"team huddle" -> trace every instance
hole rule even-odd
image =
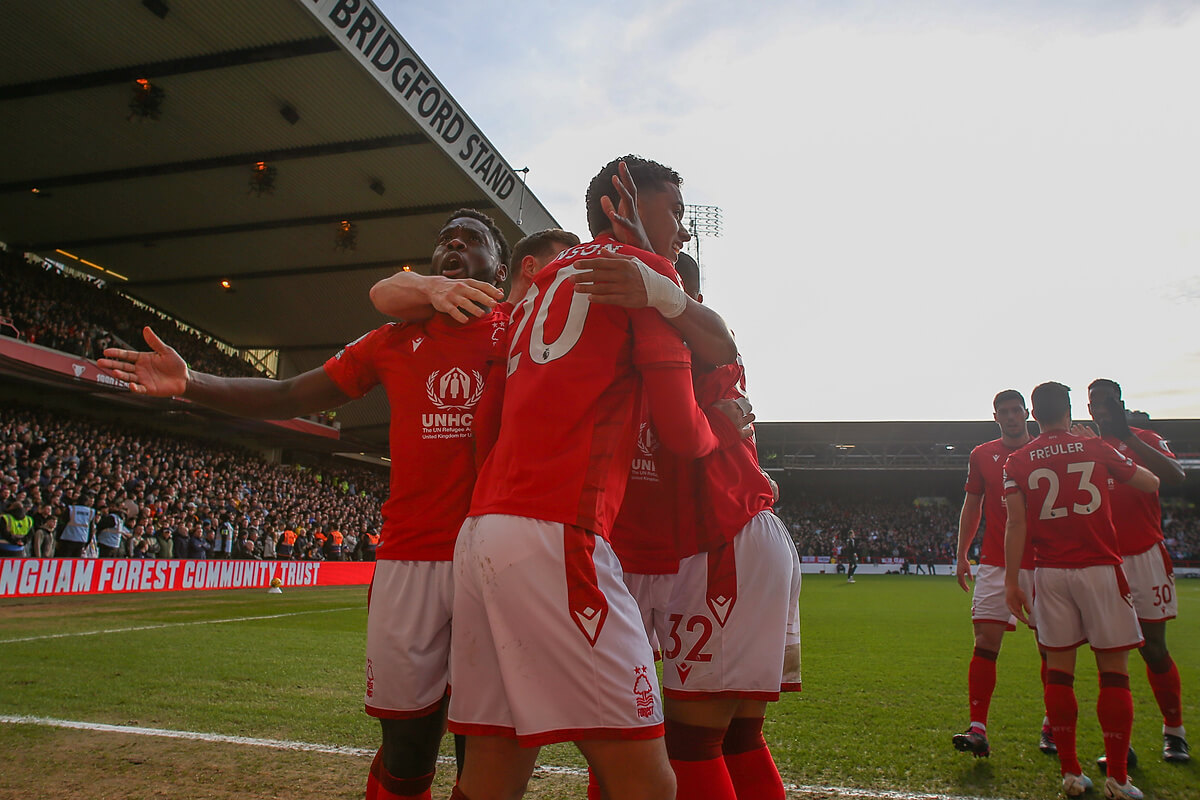
[[[399,318],[351,343],[321,367],[287,380],[222,378],[193,371],[147,328],[148,353],[111,349],[100,362],[142,394],[181,396],[239,415],[280,418],[336,407],[382,384],[389,398],[393,468],[375,577],[369,593],[365,707],[381,723],[382,743],[368,773],[367,799],[430,798],[439,743],[447,726],[455,735],[460,774],[451,798],[485,800],[522,797],[542,744],[574,741],[590,764],[589,798],[779,800],[785,789],[761,731],[768,703],[800,687],[799,560],[787,529],[771,512],[779,489],[758,465],[744,374],[731,334],[720,316],[700,302],[698,265],[680,251],[688,241],[679,174],[656,162],[630,156],[610,162],[590,183],[586,199],[591,242],[554,228],[509,245],[491,218],[468,208],[453,213],[437,235],[428,276],[403,271],[373,287],[370,299],[381,312]],[[663,660],[662,689],[655,676],[655,655]],[[507,301],[499,288],[512,271]]]
[[[1130,427],[1117,382],[1099,378],[1088,386],[1089,411],[1100,432],[1072,421],[1069,387],[1053,382],[1038,385],[1031,394],[1032,412],[1042,431],[1035,439],[1028,433],[1025,399],[1014,389],[998,393],[993,401],[994,417],[1003,435],[972,450],[960,521],[956,574],[964,591],[971,571],[967,555],[983,514],[986,524],[972,606],[975,646],[968,673],[971,726],[952,740],[956,749],[979,756],[990,756],[987,726],[989,705],[996,682],[996,663],[1003,634],[1019,620],[1035,630],[1041,659],[1045,716],[1038,747],[1045,753],[1058,755],[1064,793],[1077,797],[1093,787],[1080,765],[1076,749],[1077,700],[1073,689],[1076,649],[1086,642],[1092,647],[1099,672],[1098,714],[1106,751],[1096,762],[1105,775],[1105,797],[1140,800],[1142,793],[1129,779],[1133,709],[1128,670],[1128,651],[1140,648],[1151,687],[1163,718],[1163,759],[1181,763],[1190,759],[1183,723],[1179,672],[1166,647],[1164,623],[1177,615],[1173,570],[1163,542],[1158,491],[1160,482],[1181,484],[1185,474],[1165,441],[1154,432]]]

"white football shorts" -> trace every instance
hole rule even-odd
[[[1034,601],[1039,624],[1037,631],[1039,644],[1049,650],[1069,650],[1087,642],[1094,651],[1112,651],[1134,649],[1141,646],[1143,639],[1127,581],[1120,565],[1096,565],[1082,568],[1053,568],[1039,567],[1035,569],[1036,596]]]
[[[377,562],[369,594],[367,628],[365,709],[370,716],[395,719],[423,716],[436,710],[442,701],[448,685],[453,593],[453,564],[447,561],[404,561],[382,560]]]
[[[976,573],[971,610],[973,622],[992,622],[1006,625],[1008,630],[1016,630],[1016,619],[1008,609],[1005,582],[1005,568],[993,565],[980,565]],[[1019,572],[1019,583],[1032,607],[1034,603],[1035,588],[1034,581],[1034,570],[1022,568]],[[1036,614],[1031,611],[1029,617],[1029,628],[1036,629]]]
[[[576,526],[505,515],[486,515],[465,520],[455,550],[455,593],[451,664],[450,730],[458,734],[513,737],[523,746],[596,739],[647,739],[663,736],[662,706],[654,671],[653,656],[635,601],[622,581],[619,562],[606,541]]]
[[[638,606],[644,628],[648,639],[654,652],[656,660],[661,656],[661,649],[656,630],[666,624],[666,609],[677,579],[677,573],[663,574],[648,574],[623,572],[623,580]]]
[[[780,692],[801,690],[799,596],[802,574],[795,547],[784,525],[768,510],[752,518],[731,542],[718,549],[683,559],[662,626],[656,630],[663,650],[663,685],[666,696],[681,700],[732,697],[770,701],[777,700]]]
[[[1140,554],[1125,557],[1123,566],[1132,594],[1135,609],[1140,622],[1161,622],[1176,618],[1177,613],[1177,602],[1175,588],[1175,579],[1172,562],[1164,544],[1160,542]]]

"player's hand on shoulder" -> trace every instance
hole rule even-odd
[[[182,396],[187,388],[188,370],[186,363],[175,350],[161,341],[147,325],[142,334],[152,351],[144,352],[115,348],[106,348],[101,359],[96,362],[100,367],[109,371],[117,378],[127,382],[132,392],[158,397]]]
[[[1074,435],[1083,438],[1098,438],[1098,434],[1088,425],[1078,422],[1071,425],[1070,432]]]
[[[437,279],[430,284],[429,296],[431,304],[436,311],[446,314],[460,323],[465,323],[472,317],[483,317],[504,297],[501,289],[484,282],[471,278],[454,279],[437,276],[431,276]]]
[[[592,302],[605,303],[633,309],[648,307],[648,295],[645,281],[635,259],[631,256],[607,256],[576,261],[575,268],[582,270],[572,276],[575,291],[590,295]]]

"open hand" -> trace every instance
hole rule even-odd
[[[637,188],[624,161],[618,163],[618,174],[612,177],[612,183],[618,194],[618,203],[616,208],[608,195],[601,195],[601,207],[612,223],[614,235],[621,242],[653,253],[651,244],[640,219],[637,207]]]
[[[186,363],[175,350],[163,343],[147,325],[143,330],[145,340],[152,352],[143,352],[114,348],[105,348],[103,357],[97,362],[100,367],[109,371],[118,378],[127,382],[132,392],[158,397],[182,396],[186,390],[188,379],[188,369]]]

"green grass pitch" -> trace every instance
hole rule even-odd
[[[0,601],[0,713],[375,748],[377,724],[363,714],[361,681],[365,631],[365,588],[290,589],[280,596],[253,590]],[[804,692],[786,697],[769,711],[766,734],[786,781],[804,786],[822,785],[1002,798],[1061,797],[1056,760],[1038,753],[1036,745],[1042,714],[1037,656],[1031,633],[1023,629],[1005,636],[990,717],[991,759],[975,759],[952,750],[949,737],[966,726],[966,671],[972,646],[968,598],[949,577],[860,575],[853,585],[834,575],[808,575],[802,593]],[[1200,799],[1200,764],[1169,765],[1160,761],[1161,723],[1139,656],[1130,661],[1135,707],[1134,745],[1142,760],[1133,780],[1156,800]],[[1185,723],[1193,725],[1192,742],[1200,745],[1200,580],[1178,580],[1180,619],[1168,625],[1168,641],[1183,679]],[[1087,773],[1099,777],[1092,759],[1103,750],[1095,715],[1096,669],[1088,652],[1081,649],[1076,684],[1080,707],[1079,747]],[[559,746],[543,750],[542,763],[582,765],[573,747]],[[11,752],[22,746],[22,726],[0,725],[0,743]],[[18,641],[26,638],[141,627],[145,629]],[[260,616],[272,618],[231,622],[222,620]]]

